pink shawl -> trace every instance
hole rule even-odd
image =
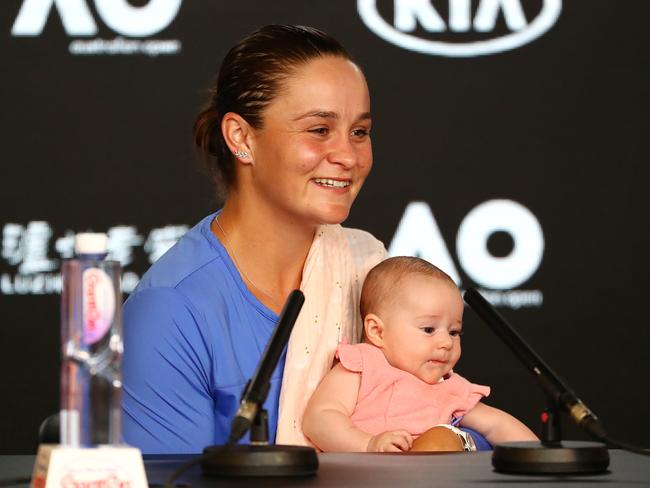
[[[322,225],[317,231],[303,269],[301,289],[305,295],[305,302],[292,332],[289,342],[279,403],[279,413],[276,444],[312,445],[302,433],[302,417],[308,401],[323,377],[331,369],[338,344],[343,340],[351,344],[359,342],[362,325],[359,309],[359,303],[361,288],[367,272],[375,265],[386,258],[386,251],[382,243],[365,231],[344,228],[339,225]]]

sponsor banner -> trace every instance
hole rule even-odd
[[[512,200],[491,200],[479,204],[465,216],[458,230],[455,249],[458,263],[472,284],[491,291],[486,293],[494,305],[513,308],[542,306],[543,298],[541,290],[522,290],[517,288],[531,279],[540,266],[544,251],[544,238],[540,222],[526,207]],[[0,295],[35,295],[61,293],[60,260],[72,257],[74,252],[74,231],[68,230],[61,236],[55,236],[51,225],[44,221],[32,221],[24,225],[7,222],[2,228],[1,258],[11,269],[0,273]],[[418,256],[435,264],[448,273],[460,288],[469,285],[461,280],[461,276],[429,205],[424,202],[411,202],[407,206],[389,246],[389,254]],[[188,225],[168,225],[141,233],[135,225],[119,225],[108,229],[108,259],[119,261],[123,268],[122,289],[126,293],[133,291],[145,269],[130,269],[137,266],[136,256],[143,251],[149,264],[153,263],[173,245],[188,229]],[[507,234],[512,244],[506,255],[495,256],[489,249],[489,240],[497,233]]]
[[[533,213],[518,202],[502,199],[483,202],[470,211],[461,222],[456,239],[456,254],[463,271],[476,285],[487,290],[485,296],[493,305],[512,308],[531,307],[540,307],[543,302],[542,290],[520,290],[515,288],[530,280],[540,266],[544,251],[544,237],[540,223]],[[465,286],[429,205],[424,202],[411,202],[406,208],[389,248],[389,255],[409,255],[421,257],[441,268],[461,287]],[[494,255],[489,248],[489,240],[498,233],[506,234],[513,243],[506,255]]]
[[[143,6],[133,6],[126,0],[94,0],[92,4],[96,13],[94,15],[89,6],[90,0],[23,0],[11,30],[12,37],[39,37],[43,35],[47,23],[53,12],[57,14],[67,35],[73,38],[83,38],[92,37],[92,39],[75,39],[70,42],[68,50],[70,54],[83,56],[104,55],[145,55],[151,57],[181,53],[182,43],[177,39],[160,39],[151,37],[166,29],[175,19],[181,6],[182,0],[150,0]],[[112,39],[98,37],[100,24],[118,36]]]
[[[518,48],[534,41],[552,28],[561,13],[562,5],[561,0],[526,1],[522,0],[455,0],[436,1],[426,0],[395,0],[391,3],[378,0],[358,0],[357,7],[359,15],[367,27],[382,39],[404,49],[430,55],[453,57],[471,57],[493,54]],[[500,20],[505,24],[505,32],[499,27]]]
[[[0,273],[0,294],[9,295],[36,295],[61,293],[61,276],[58,271],[61,259],[73,258],[75,232],[68,230],[58,237],[54,235],[53,227],[47,221],[32,221],[24,225],[13,223],[6,223],[2,228],[2,244],[0,257],[11,269]],[[135,261],[137,249],[145,252],[149,264],[153,263],[172,246],[188,229],[188,225],[168,225],[140,233],[135,225],[119,225],[108,228],[108,259],[118,261],[124,269],[128,267]],[[129,269],[125,269],[122,277],[122,290],[128,294],[137,286],[142,270],[138,272]]]

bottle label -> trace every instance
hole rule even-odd
[[[83,315],[84,319],[83,341],[85,345],[91,345],[102,339],[110,328],[113,321],[115,310],[116,300],[114,287],[111,279],[106,272],[98,268],[87,268],[83,273]]]

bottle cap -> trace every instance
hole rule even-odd
[[[75,237],[75,254],[79,255],[86,254],[107,254],[107,235],[104,233],[78,233]]]

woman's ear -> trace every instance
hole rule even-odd
[[[365,335],[368,341],[377,347],[382,348],[384,344],[384,332],[385,326],[383,322],[377,315],[370,313],[365,316],[364,321],[364,325]]]
[[[238,161],[244,164],[253,164],[253,160],[251,148],[252,127],[239,115],[232,112],[228,112],[223,116],[221,124],[221,130],[225,141],[229,149]]]

